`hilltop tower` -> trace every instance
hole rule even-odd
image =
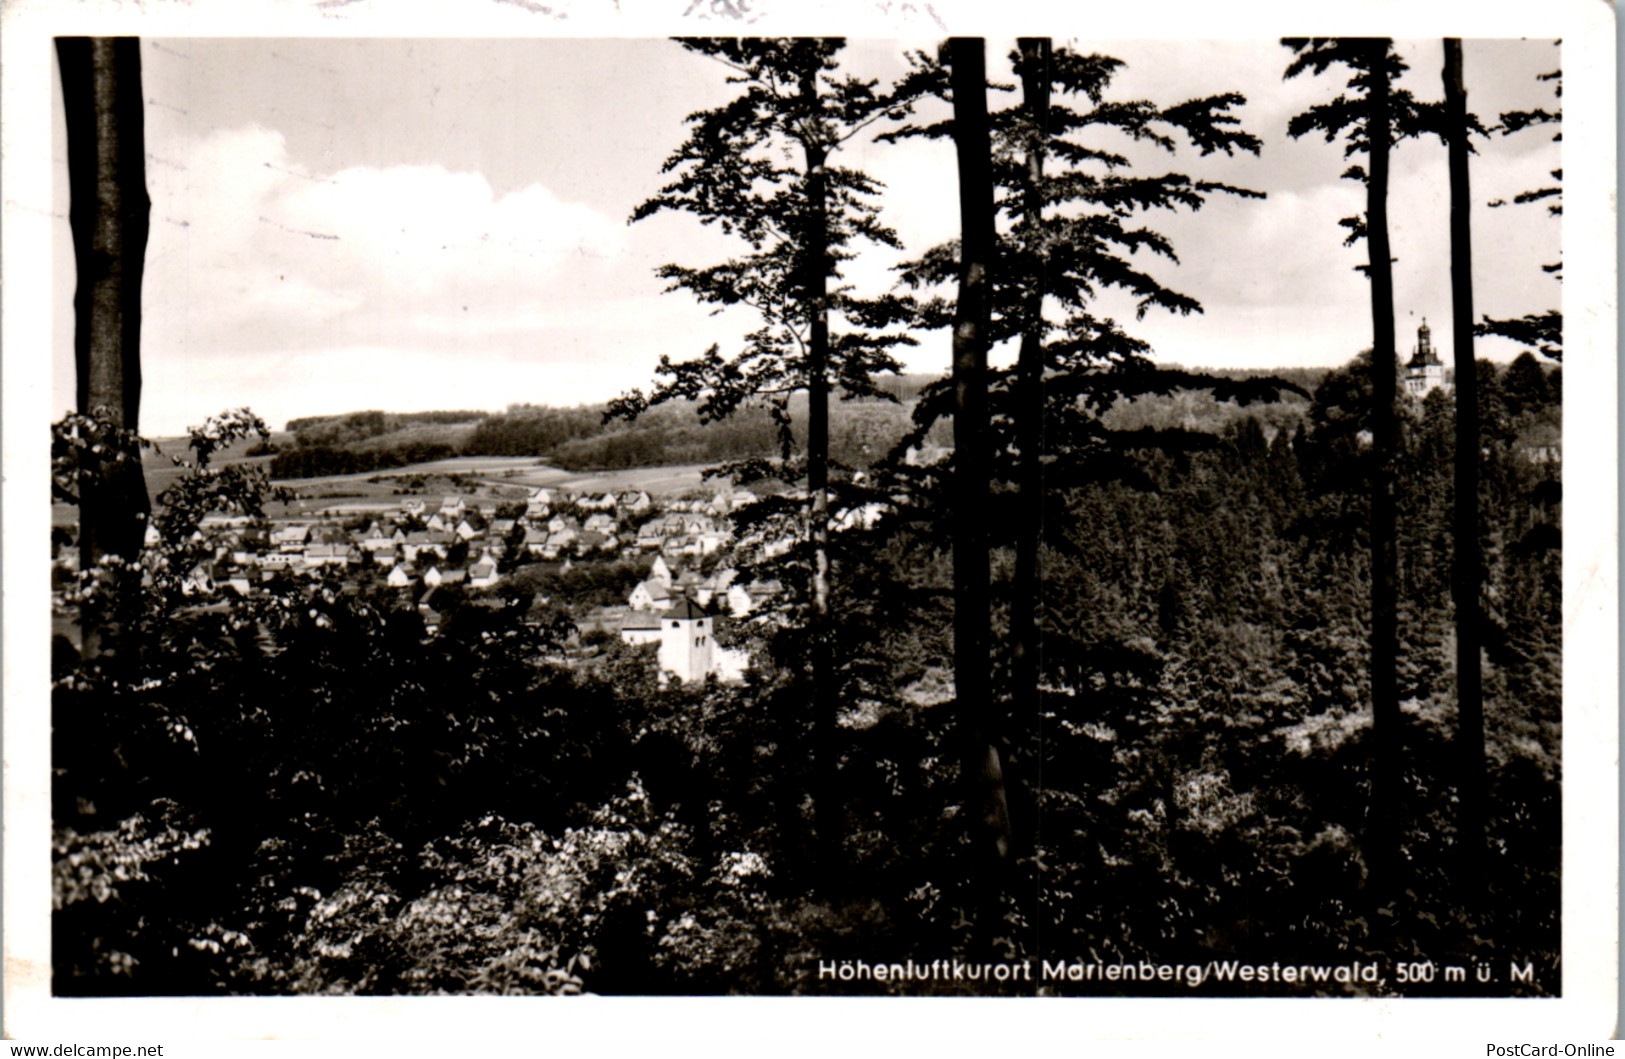
[[[1434,390],[1444,386],[1444,367],[1431,342],[1431,331],[1424,318],[1417,332],[1418,342],[1406,368],[1405,390],[1410,395],[1420,400]]]

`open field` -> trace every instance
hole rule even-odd
[[[399,505],[403,498],[399,478],[459,475],[496,487],[544,487],[580,492],[617,492],[640,489],[656,496],[669,496],[712,486],[703,479],[705,464],[622,469],[612,471],[575,473],[540,463],[535,457],[459,457],[379,471],[276,482],[300,494],[293,502],[268,504],[267,514],[274,518],[298,518],[340,508],[383,511]],[[149,492],[155,498],[183,473],[169,460],[169,454],[184,452],[183,439],[161,439],[162,455],[149,452],[143,459]],[[75,523],[78,513],[71,505],[52,504],[52,525],[64,526]],[[457,491],[448,481],[442,489],[428,482],[422,495],[435,496]],[[264,463],[269,457],[245,458],[227,456],[218,462]]]
[[[573,473],[550,467],[539,467],[516,478],[503,477],[505,483],[515,482],[580,492],[618,492],[626,490],[642,490],[657,496],[666,496],[707,488],[708,484],[703,475],[711,464],[689,464],[683,465],[621,469],[609,471]]]

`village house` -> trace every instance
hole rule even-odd
[[[372,523],[363,534],[359,542],[360,546],[370,551],[376,552],[391,547],[395,545],[395,533],[380,520]],[[404,533],[400,536],[404,541]]]
[[[648,493],[640,490],[623,492],[617,499],[617,508],[622,514],[635,516],[643,514],[652,508],[653,502]]]
[[[312,544],[307,547],[304,553],[304,560],[307,568],[313,568],[332,565],[345,565],[348,561],[348,553],[350,549],[341,544]]]
[[[238,596],[243,597],[249,596],[255,587],[247,571],[239,567],[232,568],[217,568],[214,577],[217,585],[229,586]]]
[[[651,579],[639,583],[629,596],[628,603],[633,611],[647,611],[664,609],[672,599],[671,585],[669,581]]]
[[[271,534],[271,543],[281,551],[286,552],[302,552],[308,542],[310,534],[310,526],[302,524],[290,524],[282,527]]]
[[[646,611],[635,611],[625,617],[621,625],[621,641],[635,646],[652,643],[659,643],[661,636],[661,623],[658,614]]]
[[[579,536],[577,530],[566,528],[549,534],[542,552],[543,558],[554,559],[571,547]]]
[[[500,577],[496,562],[487,557],[467,569],[469,586],[475,588],[486,588],[496,584]]]

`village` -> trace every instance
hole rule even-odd
[[[634,567],[640,579],[624,598],[613,602],[559,599],[534,591],[533,608],[555,605],[568,613],[581,633],[609,634],[630,645],[654,644],[662,676],[682,683],[742,679],[749,658],[716,642],[717,621],[746,617],[780,588],[775,582],[742,582],[730,561],[735,541],[729,516],[758,497],[741,489],[658,497],[642,490],[582,494],[543,487],[491,489],[461,482],[481,495],[408,496],[389,506],[339,503],[298,515],[274,515],[258,521],[241,515],[213,514],[204,518],[191,543],[212,554],[187,568],[179,587],[194,607],[227,607],[280,579],[295,578],[349,595],[384,589],[409,602],[423,617],[426,636],[438,634],[449,602],[495,597],[505,581],[528,589],[543,574],[565,574],[587,563],[621,574]],[[72,616],[67,594],[78,567],[79,550],[60,538],[53,546],[53,615],[62,620]],[[146,542],[150,550],[163,544],[158,528],[149,525]],[[767,545],[769,555],[784,548],[783,542]]]

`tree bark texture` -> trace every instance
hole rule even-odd
[[[146,188],[142,80],[137,38],[58,38],[56,43],[63,93],[71,202],[69,214],[77,268],[75,311],[76,404],[81,415],[102,414],[115,428],[138,431],[141,388],[140,345],[142,273],[149,226],[150,199]],[[139,458],[80,475],[80,564],[88,571],[108,554],[134,560],[142,550],[150,505]],[[87,656],[100,653],[106,615],[82,615],[83,648]]]
[[[1443,73],[1449,162],[1453,349],[1455,379],[1454,536],[1453,586],[1457,647],[1458,731],[1461,863],[1459,877],[1461,885],[1475,891],[1467,903],[1474,906],[1484,850],[1487,804],[1479,605],[1482,577],[1482,560],[1479,544],[1479,457],[1477,373],[1473,339],[1474,323],[1467,110],[1461,39],[1445,39]]]
[[[1390,89],[1387,67],[1389,41],[1382,39],[1370,41],[1367,133],[1370,169],[1367,191],[1367,221],[1373,331],[1373,370],[1372,423],[1374,467],[1370,530],[1372,553],[1370,672],[1373,722],[1372,794],[1368,844],[1378,903],[1386,899],[1398,859],[1395,838],[1399,831],[1397,787],[1400,716],[1397,683],[1397,515],[1395,493],[1397,430],[1395,410],[1397,368],[1394,333],[1394,298],[1387,210],[1391,144]]]
[[[826,184],[827,147],[818,139],[817,116],[820,109],[816,63],[801,75],[800,92],[807,109],[808,130],[803,140],[806,169],[807,227],[804,237],[805,295],[808,311],[807,375],[808,405],[807,467],[809,498],[809,537],[812,555],[811,586],[812,610],[808,641],[815,734],[815,819],[820,855],[832,879],[838,878],[843,835],[838,764],[838,699],[830,641],[829,482],[829,433],[828,214]]]
[[[995,251],[994,211],[984,47],[982,39],[953,38],[948,44],[960,189],[961,267],[952,344],[954,395],[954,473],[952,530],[955,591],[954,648],[956,696],[963,751],[962,766],[971,825],[972,869],[979,895],[977,931],[984,940],[990,938],[998,902],[999,871],[1010,858],[1011,830],[1000,756],[993,738],[990,668],[990,566],[985,524],[990,496],[989,479],[987,371],[991,268]]]
[[[1043,379],[1045,365],[1043,308],[1047,289],[1043,180],[1050,107],[1052,42],[1047,38],[1023,38],[1018,41],[1024,102],[1030,137],[1026,158],[1026,185],[1023,196],[1031,270],[1026,279],[1024,325],[1017,362],[1015,431],[1018,450],[1015,563],[1012,580],[1010,619],[1011,662],[1012,762],[1010,795],[1034,824],[1020,833],[1020,852],[1029,854],[1038,841],[1035,798],[1042,749],[1023,770],[1018,752],[1039,735],[1041,662],[1038,616],[1041,598],[1041,558],[1044,506],[1042,464],[1045,406]],[[1018,774],[1027,774],[1026,782],[1017,784]]]

